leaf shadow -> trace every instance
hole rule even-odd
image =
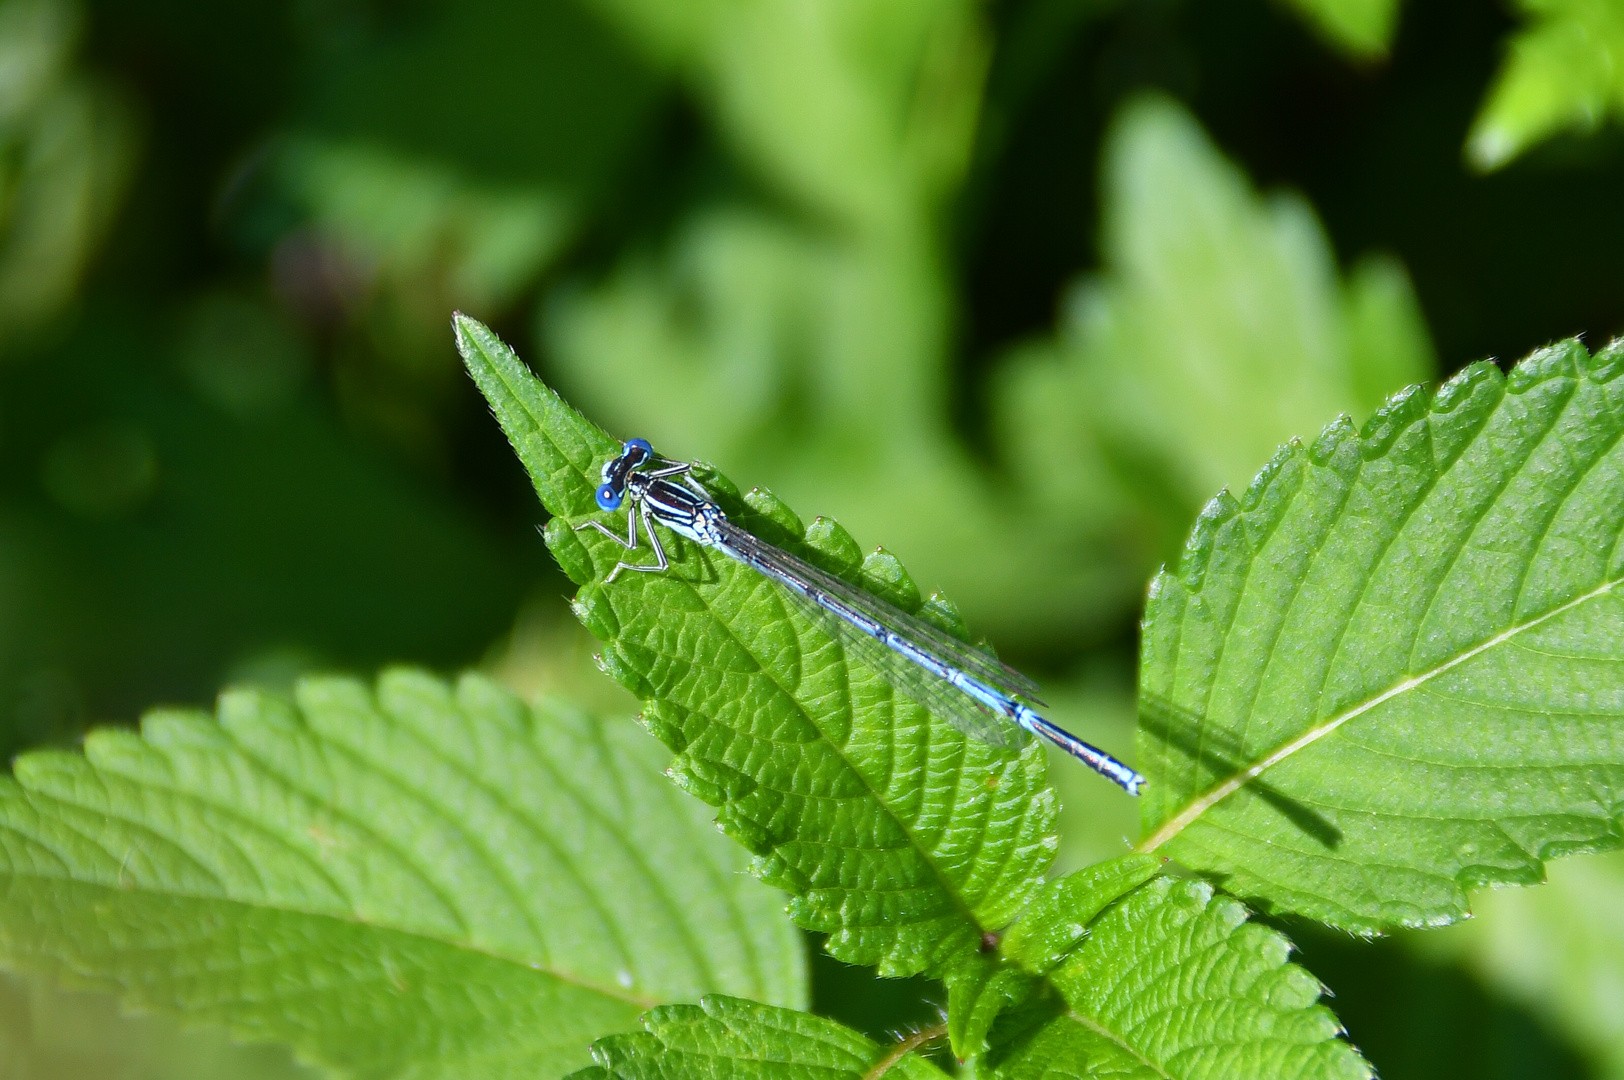
[[[1216,777],[1229,777],[1241,772],[1250,765],[1239,742],[1232,733],[1209,725],[1203,728],[1204,715],[1177,705],[1158,695],[1140,695],[1139,722],[1142,729]],[[1260,777],[1253,777],[1244,784],[1305,834],[1329,850],[1335,850],[1344,838],[1341,830],[1326,817],[1300,801],[1284,793]]]

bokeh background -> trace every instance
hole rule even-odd
[[[538,534],[541,508],[453,353],[447,319],[457,307],[491,323],[554,385],[610,430],[773,489],[804,515],[833,514],[865,545],[882,543],[1051,691],[1056,718],[1120,752],[1132,749],[1135,622],[1144,584],[1220,486],[1241,489],[1278,444],[1347,412],[1363,420],[1393,389],[1579,333],[1595,346],[1624,329],[1624,142],[1606,116],[1624,100],[1624,9],[1614,0],[1405,0],[512,0],[0,0],[0,748],[72,743],[90,724],[129,723],[154,703],[206,703],[227,682],[285,684],[312,667],[368,671],[388,661],[489,668],[523,691],[562,687],[605,710],[634,710],[592,666]],[[1351,1034],[1387,1078],[1624,1077],[1624,861],[1599,856],[1556,864],[1550,886],[1482,896],[1474,924],[1370,945],[1287,924]],[[158,1018],[121,1018],[109,1001],[6,976],[0,983],[0,1077],[309,1077],[276,1048],[246,1049]],[[875,1034],[931,1017],[938,991],[923,981],[887,982],[823,959],[815,964],[818,1009]],[[1131,803],[1061,762],[1064,870],[1120,851],[1137,828]]]

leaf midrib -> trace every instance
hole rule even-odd
[[[1132,1058],[1154,1072],[1164,1080],[1176,1080],[1174,1076],[1157,1063],[1149,1059],[1127,1042],[1124,1037],[1087,1015],[1073,1009],[1067,1011],[1066,1016],[1083,1027],[1108,1040]]]
[[[858,777],[865,789],[871,793],[877,806],[894,822],[913,848],[918,851],[952,902],[975,928],[986,929],[959,891],[945,876],[937,861],[912,828],[898,816],[868,778],[827,734],[821,725],[812,723],[845,767]],[[550,441],[567,463],[569,458],[541,418],[530,407],[524,396],[519,393],[500,365],[489,358],[485,358],[485,365],[497,378],[530,419],[536,430]],[[739,646],[749,654],[755,655],[734,632],[732,626],[716,612],[708,600],[691,583],[684,581],[704,603],[705,609]],[[763,664],[760,668],[791,702],[797,699]],[[590,478],[570,463],[569,467],[584,482]],[[848,704],[851,699],[849,674],[846,678]],[[572,521],[571,514],[556,515]],[[772,582],[762,579],[765,584],[776,589]],[[796,707],[805,715],[798,701]]]
[[[493,949],[476,947],[472,943],[428,935],[423,932],[384,922],[367,920],[357,916],[304,908],[283,902],[256,903],[233,897],[180,889],[162,889],[139,886],[123,887],[72,876],[25,872],[9,868],[0,872],[0,877],[69,884],[126,898],[131,894],[240,908],[247,911],[265,911],[376,929],[497,961],[644,1009],[653,1008],[662,1002],[627,992],[624,988],[601,985],[588,979]],[[31,843],[39,840],[4,824],[0,824],[0,831],[15,833]],[[75,833],[88,843],[96,844],[94,839],[75,829]],[[141,823],[120,818],[124,823],[142,829]]]
[[[976,912],[961,893],[961,888],[956,887],[947,877],[935,858],[934,849],[927,847],[911,825],[898,815],[883,792],[869,780],[866,771],[860,769],[846,753],[846,749],[828,737],[828,732],[810,716],[791,690],[764,664],[760,664],[760,669],[784,695],[788,701],[796,703],[796,708],[818,732],[840,760],[841,765],[848,768],[874,798],[874,804],[890,819],[907,839],[909,844],[919,853],[927,866],[931,867],[931,873],[942,886],[942,892],[946,893],[966,919],[970,919],[970,924],[983,932],[987,927],[981,926],[981,919],[976,918]],[[784,599],[783,587],[759,573],[724,555],[720,555],[731,564],[741,568],[742,572],[749,573],[766,586],[780,603],[780,608],[789,624],[794,625],[794,618],[789,611],[789,605],[783,603]],[[856,709],[853,704],[855,695],[851,689],[851,662],[845,648],[841,645],[841,681],[844,685],[846,701],[846,710],[856,716]],[[749,647],[732,630],[732,625],[713,612],[715,618],[728,632],[729,637],[741,648],[754,656]],[[710,600],[701,594],[699,598],[705,601],[706,612],[711,610]],[[892,687],[892,697],[907,697]],[[711,551],[703,551],[699,553],[705,559],[710,559]],[[963,770],[963,757],[955,768],[959,771]],[[698,591],[690,582],[685,584],[698,595]],[[796,632],[796,646],[801,642],[801,635]],[[801,655],[803,659],[807,654],[802,651]],[[686,544],[688,539],[679,538]],[[983,833],[983,842],[987,834]],[[711,570],[716,571],[714,566]]]
[[[1566,612],[1609,593],[1624,581],[1624,577],[1616,577],[1523,623],[1511,626],[1421,673],[1409,677],[1354,706],[1310,728],[1196,796],[1135,848],[1139,852],[1150,852],[1171,840],[1210,809],[1274,766],[1337,730],[1342,726],[1400,695],[1424,685],[1440,675],[1497,646]]]
[[[875,806],[892,821],[914,850],[919,854],[959,913],[979,930],[987,930],[962,894],[962,890],[947,878],[930,848],[920,838],[912,826],[895,812],[885,795],[853,761],[799,701],[795,693],[766,665],[757,661],[757,670],[771,682],[818,733],[822,740],[870,795]],[[704,609],[738,647],[754,659],[756,653],[735,631],[730,621],[721,614],[694,582],[679,576],[671,576],[670,580],[683,584],[703,604]],[[693,545],[701,559],[722,558],[742,572],[750,574],[754,582],[769,590],[778,601],[787,621],[794,625],[780,587],[764,576],[700,545]],[[848,710],[852,710],[851,662],[842,648],[842,678]],[[684,544],[692,543],[684,538],[673,537]],[[708,566],[711,572],[716,574],[716,566]],[[796,637],[799,647],[801,635],[797,632]],[[672,558],[673,568],[678,559]]]

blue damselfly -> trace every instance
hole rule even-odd
[[[740,562],[783,586],[847,651],[887,680],[895,689],[974,738],[996,746],[1012,745],[1022,738],[1021,729],[1044,737],[1135,796],[1145,779],[1128,766],[1043,718],[1020,699],[1042,704],[1036,683],[988,654],[769,543],[731,522],[706,490],[691,477],[692,464],[656,456],[647,440],[633,439],[625,443],[621,454],[605,464],[595,501],[605,512],[619,509],[629,500],[627,534],[623,537],[594,519],[576,528],[594,528],[629,550],[637,550],[639,517],[656,561],[651,564],[620,562],[605,580],[612,581],[621,571],[664,572],[670,564],[653,526],[658,525]]]

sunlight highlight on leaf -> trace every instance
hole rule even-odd
[[[1504,377],[1488,363],[1470,366],[1432,395],[1417,387],[1396,396],[1359,433],[1344,419],[1333,424],[1310,446],[1285,447],[1238,500],[1223,493],[1204,510],[1178,568],[1154,581],[1144,624],[1140,730],[1141,765],[1153,781],[1142,810],[1149,835],[1141,848],[1161,850],[1273,910],[1297,912],[1360,932],[1446,923],[1467,914],[1467,888],[1484,883],[1537,884],[1549,857],[1618,846],[1624,789],[1624,553],[1618,544],[1624,525],[1623,348],[1616,344],[1593,356],[1572,340],[1537,352]]]

